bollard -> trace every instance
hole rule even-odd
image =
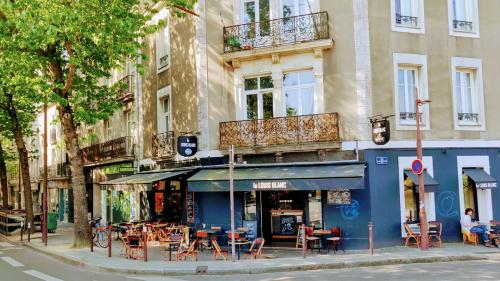
[[[144,261],[147,262],[148,258],[147,250],[148,242],[147,228],[144,224],[143,228],[143,232],[142,230],[144,237],[143,239],[144,243]]]
[[[30,242],[30,238],[31,234],[30,236],[31,232],[31,224],[32,223],[28,222],[28,242]]]
[[[303,258],[306,258],[307,248],[306,239],[306,235],[305,224],[302,224],[302,234],[301,232],[302,238],[302,247],[303,245],[302,250]]]
[[[108,257],[112,258],[111,257],[112,255],[112,227],[113,226],[109,225],[108,230]]]
[[[23,241],[23,237],[24,225],[24,221],[21,221],[21,229],[20,236],[20,240]]]
[[[92,225],[93,224],[89,223],[88,234],[89,239],[90,251],[93,252],[93,244],[92,229]]]
[[[373,236],[373,225],[371,221],[370,221],[368,225],[369,231],[369,241],[370,255],[373,255],[374,253]]]

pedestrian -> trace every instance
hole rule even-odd
[[[490,243],[489,236],[489,232],[487,226],[483,225],[480,224],[474,221],[473,220],[474,210],[471,208],[467,208],[465,211],[465,215],[463,221],[463,227],[469,231],[469,232],[478,234],[481,237],[485,247],[495,247]]]

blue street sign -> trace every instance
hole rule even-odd
[[[388,163],[388,157],[386,156],[378,156],[380,157],[376,157],[376,164],[379,165],[387,165]]]

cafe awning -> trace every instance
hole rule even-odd
[[[357,162],[355,163],[343,163],[321,162],[319,163],[270,164],[251,165],[247,164],[243,165],[236,165],[233,175],[235,191],[274,190],[327,190],[360,189],[364,189],[364,176],[365,164]],[[229,191],[229,170],[227,166],[218,166],[216,167],[202,168],[200,171],[188,179],[188,187],[191,192],[218,192]]]
[[[119,178],[112,180],[100,183],[101,187],[105,189],[108,188],[115,190],[132,190],[147,191],[152,190],[152,184],[158,181],[165,180],[182,176],[194,171],[194,169],[184,169],[180,170],[167,170],[151,172],[139,173],[130,176]]]
[[[424,184],[425,192],[436,192],[439,185],[439,183],[425,170],[423,171],[424,180]],[[418,175],[413,174],[410,170],[405,170],[405,175],[409,177],[415,185],[416,186],[418,186]],[[418,193],[418,188],[417,191]]]
[[[476,188],[481,189],[490,189],[497,188],[498,186],[497,180],[485,172],[484,169],[480,168],[465,168],[464,167],[463,172],[473,180],[476,186]]]

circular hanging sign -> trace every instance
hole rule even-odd
[[[185,157],[189,157],[194,155],[195,153],[196,155],[198,145],[196,136],[179,136],[177,140],[177,150],[179,154]]]
[[[413,174],[418,175],[422,174],[423,170],[423,165],[422,160],[418,159],[417,159],[413,161],[411,165],[411,169]]]

